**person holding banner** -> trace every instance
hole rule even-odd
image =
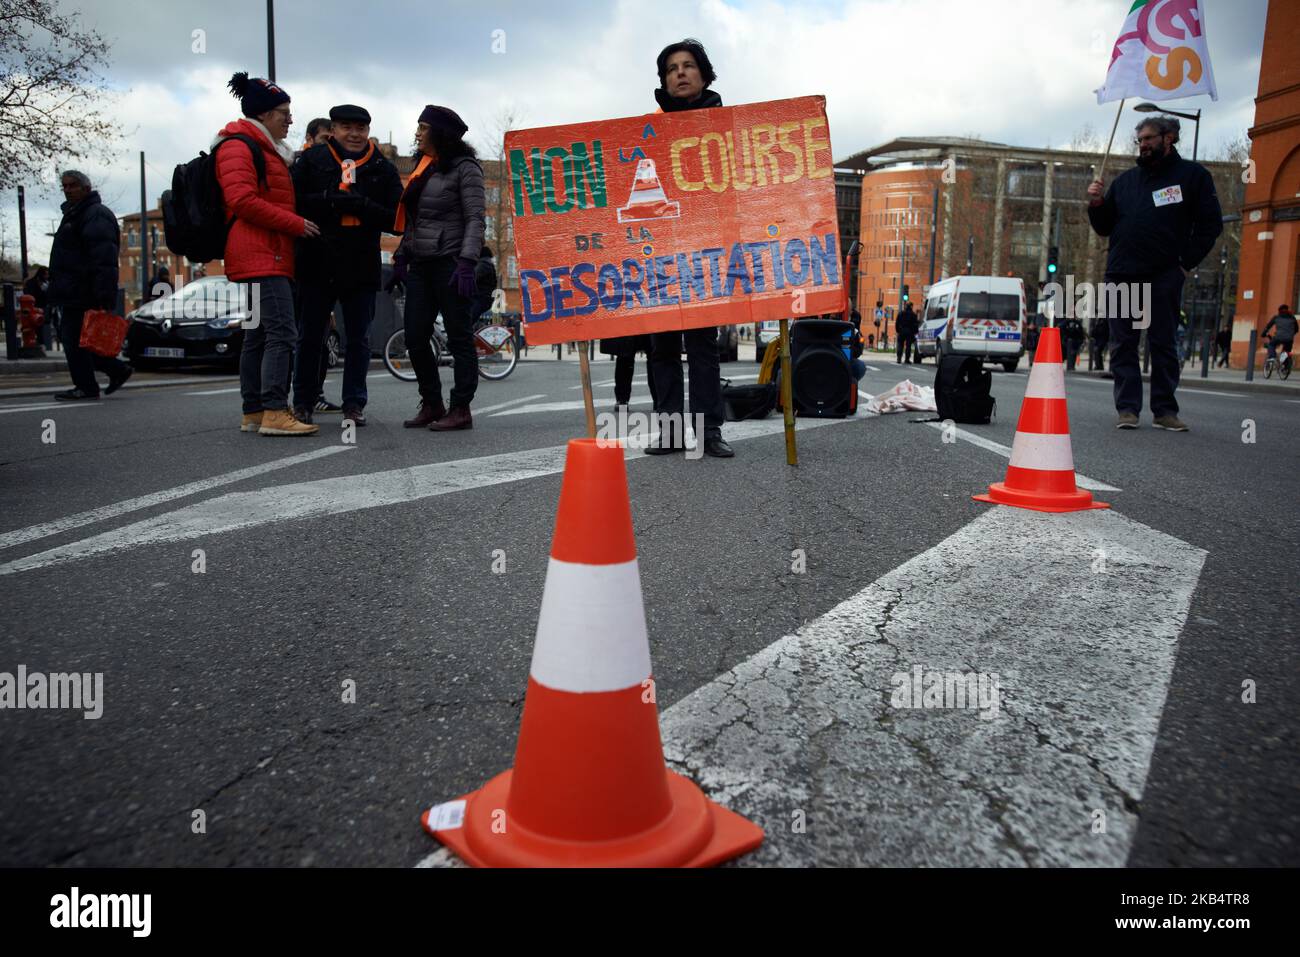
[[[1127,301],[1144,303],[1142,314],[1109,316],[1111,358],[1118,429],[1137,429],[1143,400],[1138,346],[1142,328],[1147,328],[1151,359],[1151,408],[1156,428],[1181,432],[1189,430],[1179,417],[1175,394],[1181,368],[1176,344],[1181,289],[1187,276],[1205,257],[1222,231],[1222,215],[1213,178],[1203,166],[1182,158],[1176,149],[1180,127],[1177,118],[1158,116],[1145,119],[1136,128],[1137,157],[1135,167],[1119,175],[1107,190],[1099,178],[1087,188],[1089,220],[1095,232],[1110,239],[1105,282],[1128,285],[1140,298],[1130,293]]]
[[[417,131],[420,158],[401,197],[393,229],[403,236],[393,261],[406,273],[405,336],[410,359],[419,383],[420,404],[416,416],[403,422],[404,427],[446,431],[473,428],[470,407],[478,381],[477,351],[473,340],[471,302],[476,294],[475,267],[484,244],[486,203],[482,169],[473,147],[462,140],[468,127],[452,109],[428,104],[420,115]],[[431,343],[434,322],[441,312],[454,365],[454,381],[447,408],[443,402],[438,368]]]
[[[680,354],[684,343],[690,370],[690,404],[692,415],[702,415],[704,424],[703,449],[706,455],[728,458],[734,456],[734,450],[722,437],[723,407],[716,325],[651,335],[650,376],[654,384],[656,413],[671,418],[661,419],[659,439],[646,447],[647,454],[666,454],[685,450],[683,376]],[[657,67],[660,84],[654,93],[661,112],[668,112],[719,107],[723,105],[720,96],[709,88],[717,77],[702,45],[695,39],[687,39],[665,47],[657,56]]]

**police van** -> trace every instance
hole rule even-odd
[[[983,276],[956,276],[934,283],[928,290],[920,319],[917,346],[919,355],[937,357],[943,355],[966,355],[977,356],[988,362],[999,362],[1008,373],[1016,369],[1024,350],[1023,337],[1026,324],[1026,294],[1023,281],[1018,278]]]

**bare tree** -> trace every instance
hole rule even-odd
[[[79,29],[75,18],[60,14],[51,0],[0,0],[0,189],[38,180],[52,165],[93,154],[104,155],[121,134],[101,113],[112,97],[98,69],[108,66],[108,44],[98,33]]]

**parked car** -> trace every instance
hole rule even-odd
[[[152,364],[203,364],[218,363],[237,368],[243,339],[242,323],[250,318],[246,287],[222,275],[197,278],[177,288],[171,295],[150,301],[127,314],[129,325],[124,350],[131,363],[145,367]],[[379,291],[376,295],[374,316],[369,332],[371,355],[380,356],[391,333],[402,324],[403,287],[399,284],[391,292]],[[341,307],[335,304],[332,324],[326,335],[327,363],[331,369],[340,366],[347,342]],[[391,276],[392,266],[383,264],[382,279],[385,286]]]
[[[218,363],[237,366],[243,339],[241,324],[250,318],[245,288],[224,276],[200,277],[181,286],[169,295],[145,303],[127,315],[129,324],[124,351],[130,361],[139,366],[166,363]]]

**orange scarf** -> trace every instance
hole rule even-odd
[[[394,225],[394,231],[399,234],[404,233],[405,221],[405,211],[406,195],[413,184],[420,180],[421,176],[432,163],[433,159],[427,154],[423,154],[408,181],[398,205]]]
[[[374,155],[374,143],[368,143],[367,151],[353,164],[353,169],[364,165]],[[362,223],[358,217],[350,215],[344,215],[339,218],[341,226],[358,226]],[[334,159],[342,169],[346,169],[344,162],[335,150],[333,144],[327,141],[326,145]],[[353,182],[343,175],[338,189],[345,192],[349,191]]]

